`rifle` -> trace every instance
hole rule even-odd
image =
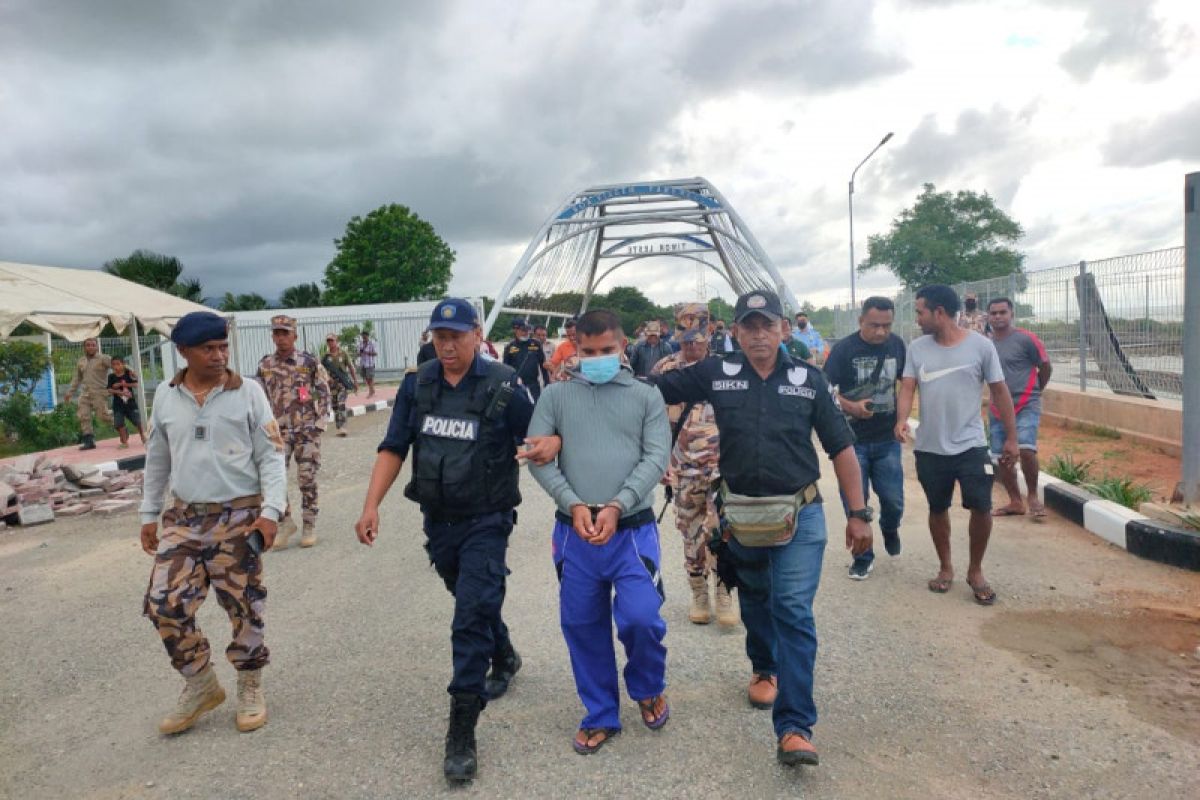
[[[682,429],[688,417],[695,406],[697,402],[693,401],[686,404],[682,412],[676,422],[672,427],[672,433],[670,449],[673,451],[675,444]],[[664,504],[657,517],[656,524],[661,523],[668,507],[673,502],[674,496],[673,487],[669,484],[665,487],[664,496]]]

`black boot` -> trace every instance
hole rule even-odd
[[[87,450],[96,449],[96,446],[93,434],[83,434],[82,438],[83,442],[79,449],[82,450]]]
[[[518,653],[509,645],[508,650],[494,658],[491,671],[486,680],[486,697],[490,700],[496,699],[505,694],[512,679],[522,666],[522,661]]]
[[[461,782],[469,781],[476,776],[477,768],[475,729],[480,712],[485,704],[483,698],[472,694],[452,694],[450,717],[445,749],[444,770],[445,777],[450,781]]]

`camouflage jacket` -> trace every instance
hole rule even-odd
[[[323,431],[327,424],[327,416],[331,407],[331,395],[326,371],[312,354],[297,350],[287,357],[281,357],[276,353],[269,354],[261,359],[256,375],[265,390],[279,425],[284,428],[298,428],[315,427]]]
[[[90,359],[86,356],[80,357],[77,361],[73,378],[68,390],[73,393],[81,384],[86,391],[98,391],[107,395],[107,376],[111,366],[111,357],[102,353],[98,353]]]
[[[670,465],[678,480],[702,479],[706,481],[714,480],[718,477],[719,449],[719,437],[713,409],[709,403],[696,403],[680,431],[672,450]],[[654,365],[651,374],[658,374],[688,366],[679,352],[662,359]],[[673,430],[684,408],[684,404],[668,405],[668,415]]]

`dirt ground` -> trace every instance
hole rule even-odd
[[[1046,471],[1051,458],[1056,455],[1071,456],[1077,461],[1091,461],[1093,474],[1098,478],[1108,475],[1126,476],[1151,487],[1157,501],[1168,501],[1181,475],[1181,459],[1152,449],[1124,438],[1112,438],[1076,428],[1068,428],[1053,424],[1044,419],[1039,434],[1039,456],[1042,470]]]

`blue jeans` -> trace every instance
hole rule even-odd
[[[810,739],[817,715],[813,694],[813,673],[817,644],[813,602],[819,581],[827,536],[822,503],[813,503],[802,508],[797,517],[795,535],[789,543],[778,547],[746,548],[731,538],[728,544],[737,566],[739,603],[746,632],[746,651],[755,673],[778,676],[778,694],[773,709],[773,723],[777,738],[795,730]]]
[[[893,439],[888,441],[856,443],[854,447],[859,464],[864,499],[869,503],[871,488],[875,491],[880,507],[878,519],[881,532],[890,535],[897,535],[904,508],[902,454],[901,444]],[[874,559],[874,550],[868,550],[854,560],[858,562],[871,563]],[[842,499],[844,511],[849,511],[844,493]]]

